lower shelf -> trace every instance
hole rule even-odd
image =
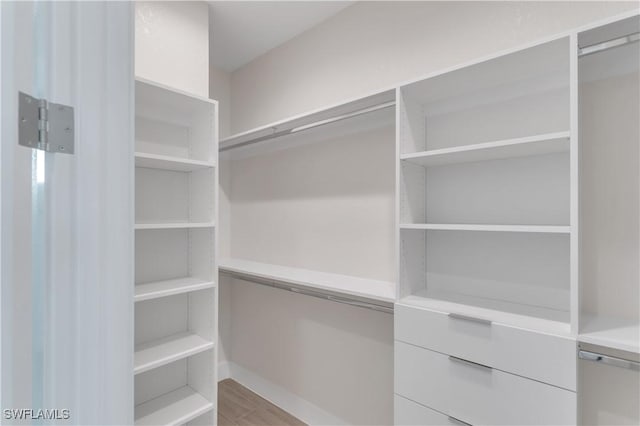
[[[187,332],[183,332],[155,341],[139,345],[136,348],[134,360],[134,374],[138,374],[153,369],[207,350],[213,348],[214,343],[203,338],[193,333]]]
[[[436,291],[420,291],[415,294],[401,298],[399,302],[408,305],[426,308],[449,313],[455,313],[488,320],[509,325],[518,326],[528,329],[562,335],[570,334],[569,312],[555,310],[542,307],[521,304],[505,301],[466,295],[452,292]]]
[[[580,320],[582,324],[578,339],[581,342],[602,346],[634,353],[640,353],[640,324],[636,321],[628,319],[607,317],[587,316]]]
[[[213,409],[213,403],[205,398],[188,386],[185,386],[176,390],[141,404],[135,407],[135,425],[181,425]]]

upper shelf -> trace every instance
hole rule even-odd
[[[175,171],[188,172],[208,168],[215,167],[215,162],[196,160],[172,156],[139,152],[135,152],[135,163],[136,167],[150,168]]]
[[[135,104],[136,115],[155,119],[172,123],[191,123],[196,119],[204,115],[213,117],[216,101],[186,92],[144,79],[137,77],[135,84]]]
[[[492,160],[539,155],[569,151],[569,144],[570,132],[566,131],[512,139],[433,150],[400,155],[400,159],[423,166],[436,166],[461,163]]]
[[[348,102],[293,117],[266,125],[222,139],[219,145],[220,151],[243,147],[270,140],[279,139],[279,143],[287,143],[296,144],[300,142],[295,136],[304,135],[305,139],[326,139],[343,134],[347,134],[362,130],[393,124],[395,116],[395,90],[389,90]],[[314,133],[314,129],[322,130]]]
[[[395,285],[391,282],[375,280],[337,274],[314,271],[310,270],[256,262],[239,259],[222,258],[219,263],[219,269],[224,272],[229,272],[272,281],[289,284],[297,287],[330,292],[339,295],[344,295],[391,304],[395,302]]]
[[[640,323],[636,321],[619,318],[588,316],[582,320],[584,323],[577,339],[581,342],[587,343],[635,353],[640,353]]]

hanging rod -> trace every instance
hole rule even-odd
[[[632,361],[620,358],[588,351],[580,350],[578,353],[579,358],[584,360],[596,362],[621,368],[628,369],[635,371],[640,371],[640,362]]]
[[[630,43],[637,42],[640,38],[640,33],[634,33],[627,35],[606,41],[583,47],[579,48],[579,55],[580,57],[600,52],[607,50],[625,45]]]
[[[273,133],[266,135],[254,138],[244,142],[239,142],[235,144],[220,147],[219,150],[221,152],[233,149],[250,145],[268,140],[301,132],[329,124],[341,121],[358,116],[377,111],[395,106],[396,102],[394,101],[387,102],[357,110],[337,116],[288,129],[277,131],[277,127],[273,127]]]
[[[281,282],[276,280],[259,278],[249,274],[245,274],[237,272],[220,269],[219,272],[229,276],[262,285],[299,294],[318,298],[357,307],[393,314],[394,310],[392,302],[388,304],[369,302],[364,300],[317,289],[311,289],[293,286],[285,282]]]

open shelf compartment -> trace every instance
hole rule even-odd
[[[214,221],[214,192],[211,187],[215,177],[215,168],[205,168],[187,172],[140,167],[135,168],[136,203],[135,210],[136,224],[138,229],[160,227],[179,227],[179,224],[186,224],[190,223],[208,226]]]
[[[563,145],[540,142],[528,145],[519,145],[512,142],[524,142],[541,136],[554,138],[569,128],[569,116],[570,46],[568,37],[556,40],[482,62],[437,74],[420,81],[402,87],[400,91],[400,153],[406,155],[469,146],[469,151],[448,152],[448,156],[433,157],[426,161],[461,159],[468,157],[494,155],[502,151],[502,155],[513,155],[531,148],[541,150],[557,149]],[[480,152],[478,144],[489,143],[503,140],[501,148],[499,142],[489,150]]]
[[[640,355],[640,145],[640,121],[640,45],[638,41],[581,56],[578,61],[579,96],[582,107],[579,111],[580,135],[580,252],[580,310],[578,338],[581,342]],[[631,17],[577,34],[580,49],[640,32],[640,16]]]
[[[562,333],[568,333],[570,320],[569,273],[569,234],[504,232],[471,232],[464,230],[433,230],[405,229],[400,231],[401,245],[400,302],[425,307],[448,309],[452,312],[483,317],[490,320],[503,322],[507,320],[532,328],[541,328]]]
[[[217,386],[213,362],[214,356],[214,350],[208,350],[186,358],[178,360],[155,369],[141,373],[135,376],[135,422],[136,426],[149,425],[184,425],[197,419],[205,419],[204,424],[215,424],[215,403],[217,396]]]
[[[531,156],[522,156],[464,163],[452,163],[436,167],[424,166],[408,160],[401,160],[399,167],[400,222],[407,225],[416,224],[457,224],[497,226],[512,225],[524,226],[528,225],[565,227],[570,224],[570,159],[569,152],[562,150],[557,152]]]
[[[174,425],[181,425],[203,414],[213,410],[213,403],[188,386],[185,386],[178,389],[141,404],[135,407],[135,426]]]
[[[205,98],[183,92],[155,83],[141,79],[136,79],[136,94],[135,98],[136,124],[135,138],[136,142],[136,153],[173,157],[177,159],[194,160],[205,162],[213,162],[217,154],[214,150],[216,102]]]

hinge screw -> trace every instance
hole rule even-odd
[[[64,146],[61,145],[57,148],[61,151],[64,151],[65,150]]]

